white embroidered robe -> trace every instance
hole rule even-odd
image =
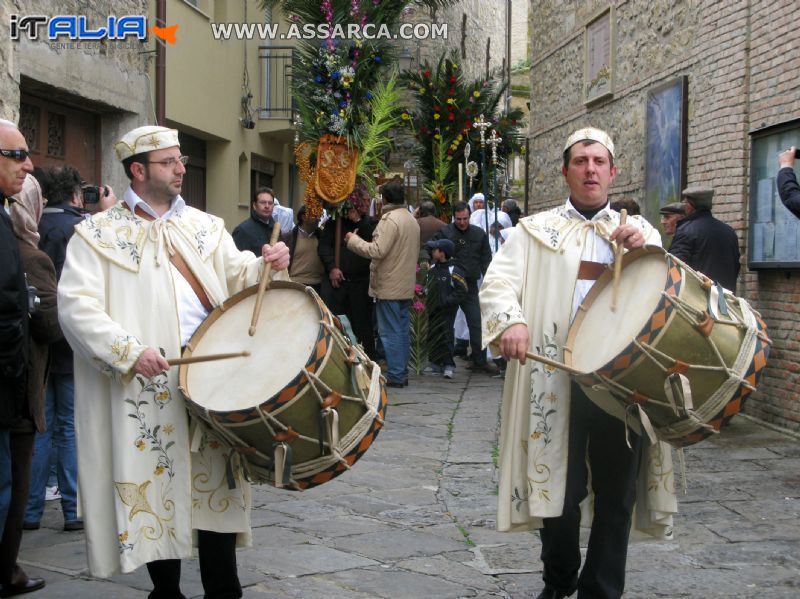
[[[590,222],[561,206],[520,220],[515,232],[495,256],[485,276],[480,292],[484,344],[492,343],[512,324],[526,323],[534,352],[561,362],[569,327],[579,264],[592,229],[597,233],[596,243],[605,243],[619,223],[619,213],[610,210]],[[523,366],[517,360],[508,362],[501,412],[497,530],[505,531],[541,528],[541,519],[562,515],[565,491],[570,400],[570,379],[564,371],[528,359]],[[677,511],[670,448],[661,442],[651,446],[645,436],[637,493],[637,509],[633,524],[635,528],[661,538],[670,538],[672,534],[672,514]],[[591,394],[591,399],[616,417],[623,413],[616,401],[604,392]],[[660,245],[659,233],[641,217],[635,216],[628,220],[642,229],[648,244]],[[584,525],[591,521],[591,492],[582,509]]]
[[[165,219],[147,221],[133,214],[121,203],[79,224],[70,242],[59,288],[59,315],[62,328],[75,353],[75,422],[78,451],[80,502],[86,530],[89,569],[94,576],[107,577],[119,571],[129,572],[151,560],[191,557],[194,529],[238,533],[237,544],[250,544],[250,489],[236,461],[232,462],[235,488],[230,489],[226,477],[227,451],[206,427],[190,421],[178,385],[178,366],[149,380],[133,375],[132,366],[148,346],[168,357],[180,357],[181,347],[175,287],[168,253],[171,247],[181,255],[215,306],[237,291],[256,283],[264,261],[250,252],[239,252],[220,219],[186,206]]]

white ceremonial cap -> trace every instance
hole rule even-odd
[[[143,126],[134,129],[125,134],[114,146],[118,160],[122,161],[134,155],[161,149],[179,146],[178,134],[177,130],[159,126]]]
[[[607,148],[612,157],[614,157],[614,144],[608,133],[599,129],[591,127],[587,127],[578,130],[571,134],[567,140],[564,149],[564,153],[573,145],[581,141],[585,141],[589,140],[597,142]]]
[[[477,192],[469,199],[474,200],[478,200],[485,201],[485,197],[483,193],[479,192]]]

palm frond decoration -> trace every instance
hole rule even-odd
[[[374,195],[375,189],[373,174],[387,171],[383,158],[391,146],[390,130],[400,123],[399,108],[400,92],[397,87],[397,76],[393,73],[387,82],[379,81],[372,95],[368,120],[360,137],[360,156],[356,174],[357,179],[364,182],[370,195]]]

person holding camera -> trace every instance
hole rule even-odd
[[[786,208],[790,210],[796,217],[800,218],[800,190],[794,169],[794,163],[796,158],[800,157],[800,150],[794,146],[779,154],[778,158],[780,169],[777,175],[777,184],[779,195]]]
[[[62,338],[53,344],[50,350],[51,361],[45,396],[45,409],[46,431],[37,433],[31,467],[31,483],[23,526],[26,531],[39,529],[45,505],[45,495],[50,466],[51,449],[57,451],[56,471],[61,500],[65,531],[83,530],[83,524],[77,513],[77,461],[74,422],[74,391],[73,352],[66,340]],[[49,256],[55,266],[56,278],[60,278],[66,255],[66,248],[76,226],[85,219],[82,179],[79,172],[70,165],[45,171],[42,178],[44,195],[48,199],[39,224],[39,248]]]

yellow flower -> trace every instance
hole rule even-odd
[[[434,135],[434,139],[438,140],[441,139],[441,135],[437,133],[437,134]]]
[[[538,431],[531,434],[531,438],[534,440],[538,440],[541,436],[541,432],[538,432]]]
[[[169,392],[167,391],[162,391],[158,393],[157,393],[155,397],[155,400],[159,402],[166,402],[169,398]]]
[[[434,113],[433,118],[435,120],[441,119],[440,118],[440,114],[438,113]]]
[[[551,403],[555,403],[556,402],[558,398],[556,394],[551,392],[552,393],[548,394],[547,398]]]
[[[453,62],[452,67],[454,70],[459,68],[458,65],[459,64],[454,63]]]
[[[125,542],[128,538],[128,531],[126,530],[118,535],[118,538],[120,542]]]
[[[162,464],[158,464],[154,471],[154,474],[157,476],[161,475],[164,471],[165,468],[164,467]]]
[[[477,98],[481,95],[479,91],[475,90],[474,92],[473,90],[473,97]]]
[[[140,451],[144,451],[145,447],[145,443],[142,439],[138,439],[135,443],[136,448]]]
[[[404,120],[408,120],[411,118],[409,114],[405,112],[403,114],[402,112],[401,118]]]
[[[454,104],[455,102],[456,101],[452,98],[448,98],[447,101],[448,104]]]
[[[170,434],[175,431],[174,430],[174,426],[170,424],[167,424],[163,426],[162,430],[163,430],[165,434]]]

